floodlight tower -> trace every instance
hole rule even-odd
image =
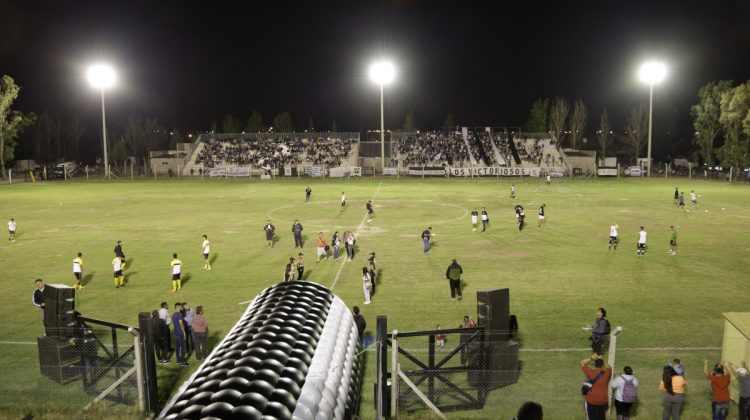
[[[370,68],[369,74],[372,81],[379,85],[380,89],[380,103],[381,123],[380,127],[381,141],[381,173],[384,174],[385,163],[384,142],[384,107],[383,103],[384,91],[384,85],[391,82],[395,76],[395,69],[392,63],[385,61],[380,61],[372,64]]]
[[[101,94],[102,123],[103,151],[105,177],[109,178],[110,174],[107,154],[108,150],[107,144],[105,106],[105,98],[104,94],[105,90],[113,87],[116,82],[116,75],[113,68],[106,64],[97,64],[90,66],[87,72],[87,78],[91,86],[100,90]]]
[[[639,77],[642,82],[648,83],[650,88],[649,105],[648,141],[647,154],[647,162],[648,168],[647,177],[650,177],[652,166],[651,156],[652,146],[652,126],[653,104],[653,92],[654,84],[660,83],[665,77],[667,71],[665,65],[659,62],[647,62],[642,64],[639,71]]]

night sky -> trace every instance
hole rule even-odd
[[[376,128],[379,124],[378,88],[367,79],[367,67],[376,57],[388,57],[397,65],[397,81],[386,89],[386,128],[401,127],[407,110],[414,110],[418,128],[440,128],[449,111],[460,125],[521,126],[535,98],[563,96],[570,100],[583,99],[589,110],[589,132],[596,129],[602,107],[608,107],[614,127],[621,130],[627,109],[648,99],[648,88],[636,79],[637,66],[646,58],[659,58],[669,65],[669,77],[655,92],[656,137],[667,125],[664,115],[675,115],[678,135],[690,136],[689,108],[703,83],[720,79],[747,80],[750,72],[750,1],[524,1],[352,1],[337,3],[319,1],[215,2],[141,1],[0,1],[0,73],[12,76],[23,89],[15,108],[38,113],[45,110],[64,117],[78,115],[88,127],[86,136],[94,136],[99,126],[99,96],[84,81],[85,66],[94,61],[108,61],[117,67],[121,83],[107,95],[108,125],[122,126],[129,113],[156,117],[163,125],[193,132],[207,129],[213,119],[220,125],[225,112],[239,116],[243,123],[254,108],[261,112],[267,125],[278,112],[291,111],[297,129],[305,128],[311,116],[319,129],[327,130],[335,118],[340,131]]]

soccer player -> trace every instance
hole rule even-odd
[[[522,206],[521,208],[520,204],[518,207],[520,207],[520,212],[517,214],[518,218],[518,226],[519,232],[522,231],[525,226],[525,213]]]
[[[303,227],[299,221],[295,220],[292,227],[292,231],[295,242],[295,248],[299,247],[303,249],[303,244],[302,235]]]
[[[618,240],[618,230],[619,226],[615,223],[610,226],[609,244],[609,248],[607,249],[611,250],[614,248],[615,252],[617,250]]]
[[[304,267],[304,259],[303,261],[304,256],[302,252],[301,251],[298,255],[297,263],[296,266],[298,275],[297,279],[301,280],[303,279]]]
[[[679,206],[680,210],[685,210],[684,193],[685,192],[681,192],[679,196]]]
[[[173,258],[171,262],[172,278],[172,292],[175,292],[181,290],[181,269],[182,263],[177,254],[173,252]]]
[[[316,246],[317,244],[317,258],[316,263],[319,263],[322,255],[327,262],[327,253],[325,248],[327,244],[322,232],[319,232],[319,234],[316,240],[317,241]]]
[[[82,258],[82,253],[78,252],[76,257],[73,261],[73,273],[76,279],[76,282],[73,287],[75,289],[81,289],[85,287],[82,283],[82,267],[83,263]]]
[[[667,252],[671,255],[676,255],[677,239],[677,233],[674,226],[672,224],[670,227],[671,231],[670,240],[670,250]]]
[[[307,186],[306,191],[305,189],[306,195],[306,202],[310,202],[311,198],[311,193],[312,191],[310,186]]]
[[[12,242],[15,242],[16,238],[17,225],[14,219],[12,217],[8,223],[8,228],[9,236],[8,240]]]
[[[126,258],[124,253],[122,249],[122,244],[120,240],[118,240],[114,249],[114,252],[116,256],[121,257],[122,261],[122,268],[124,271],[125,267],[125,264]]]
[[[478,218],[479,213],[477,212],[476,207],[471,213],[471,219],[472,227],[472,231],[476,231],[477,230]]]
[[[270,219],[269,219],[264,227],[267,243],[267,247],[273,247],[274,243],[273,244],[273,239],[275,232],[275,226],[271,223]]]
[[[483,226],[482,234],[483,233],[484,233],[489,222],[488,214],[485,207],[483,207],[483,209],[481,213],[481,218]]]
[[[676,205],[678,204],[679,196],[679,192],[678,187],[675,187],[673,202],[674,205]]]
[[[112,262],[114,275],[114,284],[116,288],[124,287],[124,276],[123,274],[124,258],[120,256],[115,256]]]
[[[542,227],[545,223],[545,210],[546,204],[542,204],[539,208],[538,213],[538,227]]]
[[[691,190],[690,197],[691,197],[691,201],[694,207],[696,207],[698,206],[697,201],[697,196],[694,190]]]
[[[510,197],[511,199],[515,199],[516,197],[516,192],[514,184],[512,184],[510,188]]]
[[[647,233],[644,228],[642,225],[639,232],[639,237],[637,247],[637,254],[638,256],[642,256],[645,254],[647,237]]]
[[[431,231],[432,229],[431,225],[429,228],[423,231],[421,236],[423,241],[423,246],[424,244],[423,251],[424,255],[428,255],[429,247],[429,242],[431,238],[434,234],[433,235]]]
[[[346,196],[344,192],[342,192],[341,199],[341,207],[345,207],[346,205]]]
[[[366,204],[366,208],[368,216],[367,223],[371,223],[372,221],[373,208],[372,204],[370,200],[368,200],[368,202]]]
[[[207,240],[207,235],[204,234],[202,237],[203,239],[202,245],[202,249],[204,260],[204,262],[203,269],[207,270],[211,270],[210,260],[209,259],[210,247],[210,243],[208,239]]]

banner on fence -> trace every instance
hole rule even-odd
[[[304,170],[304,174],[305,176],[314,177],[321,177],[325,176],[325,172],[324,168],[318,167],[305,167]]]
[[[565,168],[561,167],[552,167],[550,168],[549,169],[549,173],[550,177],[555,177],[560,178],[565,176]]]
[[[597,173],[598,176],[617,176],[617,168],[598,168]]]
[[[292,168],[290,167],[285,167],[284,170],[284,176],[292,176]]]
[[[632,166],[624,169],[626,170],[624,171],[626,176],[628,175],[634,177],[640,177],[642,173],[642,168],[639,166]]]
[[[344,177],[357,176],[357,177],[361,176],[362,170],[361,172],[361,167],[336,167],[329,169],[329,176],[333,178],[339,178]]]
[[[396,167],[387,167],[383,168],[383,175],[388,176],[394,176],[398,175],[398,168]]]
[[[408,174],[414,176],[446,176],[446,168],[442,167],[409,167]]]
[[[260,177],[261,180],[270,180],[272,179],[271,175],[267,174],[262,174]]]
[[[443,170],[451,176],[461,177],[474,176],[528,176],[539,177],[541,172],[540,168],[516,168],[494,167],[471,167],[467,168],[446,168]]]
[[[249,167],[232,167],[228,168],[210,168],[208,171],[210,177],[221,177],[225,176],[238,177],[249,177],[251,168]]]

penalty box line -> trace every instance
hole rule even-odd
[[[342,271],[345,265],[348,261],[348,258],[344,258],[344,259],[338,270],[330,289],[332,292],[340,277]],[[356,240],[359,235],[366,222],[367,218],[369,215],[366,211],[354,235]],[[374,203],[379,192],[382,186],[382,180],[378,186],[375,192],[373,197],[370,201]]]

